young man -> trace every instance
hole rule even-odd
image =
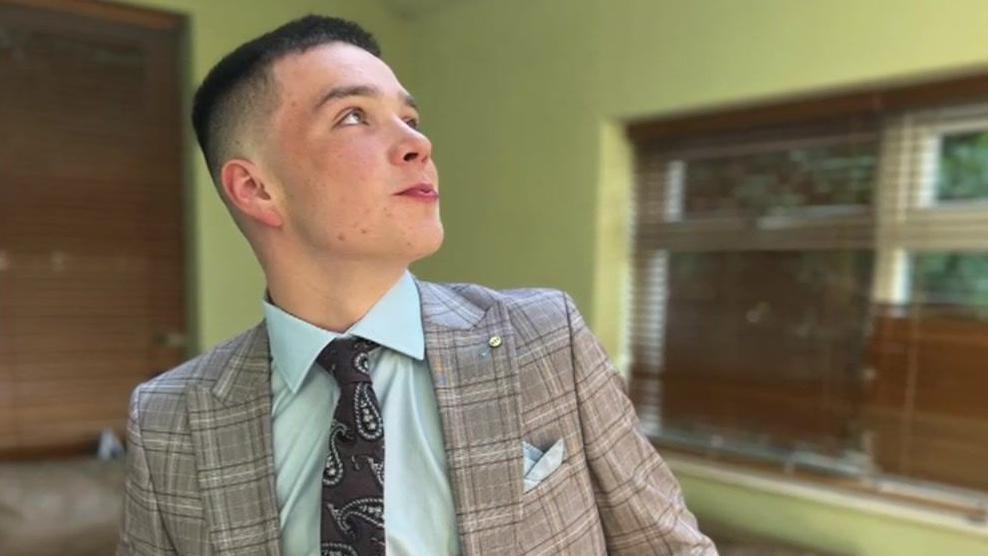
[[[209,169],[226,205],[257,256],[267,281],[263,323],[135,389],[130,406],[128,474],[119,554],[346,555],[645,554],[716,554],[711,542],[700,533],[669,470],[642,434],[621,382],[569,297],[553,290],[494,291],[475,285],[434,284],[414,279],[407,266],[437,250],[442,242],[438,180],[429,141],[418,129],[417,106],[380,56],[375,40],[357,25],[339,19],[309,16],[287,24],[238,48],[212,69],[196,94],[193,121]]]

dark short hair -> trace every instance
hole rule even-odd
[[[227,55],[211,69],[195,93],[192,111],[192,120],[197,139],[212,177],[219,185],[219,171],[225,161],[236,152],[237,125],[273,112],[277,106],[277,96],[270,70],[276,61],[290,54],[300,54],[314,47],[333,42],[348,43],[361,48],[377,57],[381,55],[380,48],[373,36],[357,24],[340,18],[312,15],[308,15],[287,23],[263,35],[243,44]]]

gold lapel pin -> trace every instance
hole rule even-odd
[[[495,335],[490,337],[488,341],[488,345],[492,348],[499,348],[502,344],[502,339],[499,335]]]

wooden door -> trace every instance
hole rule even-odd
[[[74,453],[94,447],[99,431],[107,426],[123,433],[129,393],[135,385],[185,358],[185,304],[182,199],[182,173],[178,46],[182,20],[175,16],[88,1],[0,1],[0,459]]]

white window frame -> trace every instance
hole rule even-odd
[[[939,202],[934,198],[942,137],[949,134],[988,131],[988,102],[911,112],[891,119],[883,126],[879,175],[876,183],[875,210],[877,221],[876,268],[874,273],[873,300],[882,303],[899,304],[909,302],[910,293],[911,255],[922,252],[939,251],[988,251],[988,200],[953,201]]]

